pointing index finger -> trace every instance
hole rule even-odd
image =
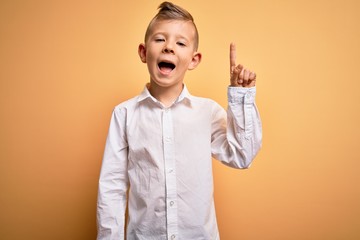
[[[232,70],[236,65],[236,47],[235,43],[231,43],[230,46],[230,70]]]

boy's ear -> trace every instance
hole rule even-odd
[[[197,52],[195,52],[193,56],[192,60],[189,65],[188,70],[192,70],[196,68],[201,61],[202,56],[201,53]]]
[[[140,45],[139,43],[138,52],[140,58],[143,63],[146,63],[146,49],[145,44],[141,43]]]

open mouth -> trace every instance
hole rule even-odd
[[[171,72],[176,67],[175,64],[167,62],[160,62],[158,65],[159,68],[161,72],[167,74]]]

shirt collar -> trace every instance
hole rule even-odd
[[[146,84],[143,90],[139,96],[137,101],[140,102],[146,99],[150,99],[154,102],[159,103],[159,101],[151,95],[148,89],[149,85],[149,84],[150,83]],[[174,104],[182,102],[184,100],[188,100],[190,104],[191,100],[191,95],[188,90],[185,84],[183,84],[183,89],[182,91],[178,97],[175,101]]]

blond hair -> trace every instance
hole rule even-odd
[[[158,12],[150,22],[147,28],[145,35],[145,44],[150,34],[152,24],[156,21],[161,20],[176,20],[189,21],[193,24],[195,31],[195,42],[194,47],[196,51],[198,49],[199,41],[199,36],[197,28],[194,22],[194,20],[191,14],[186,10],[181,7],[174,4],[170,2],[166,2],[161,3],[158,8],[159,10]]]

